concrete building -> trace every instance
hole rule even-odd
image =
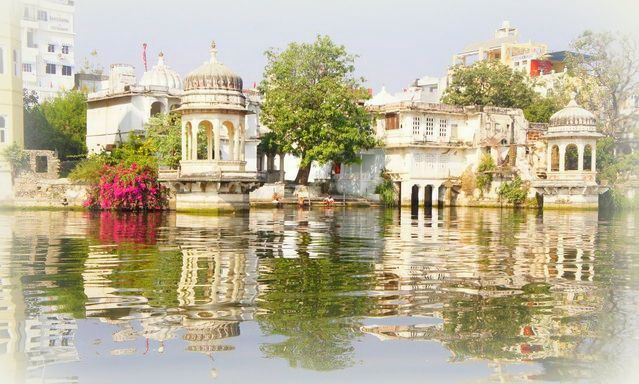
[[[61,91],[70,90],[74,87],[75,61],[75,45],[74,18],[75,6],[73,0],[21,0],[21,8],[22,62],[21,66],[24,88],[35,91],[41,100],[54,97]]]
[[[521,110],[489,107],[461,107],[417,101],[400,101],[384,90],[367,102],[367,108],[371,113],[376,137],[384,143],[380,148],[361,153],[361,164],[343,166],[336,178],[336,186],[340,193],[370,197],[381,180],[380,175],[383,169],[390,175],[400,192],[400,201],[402,205],[454,204],[455,197],[460,191],[460,178],[467,169],[475,169],[484,153],[492,155],[497,164],[514,164],[519,160],[524,171],[530,172],[522,161],[525,156],[528,124]]]
[[[124,64],[112,64],[108,80],[99,80],[100,86],[106,88],[97,92],[89,93],[87,103],[87,137],[86,142],[89,153],[99,153],[113,145],[126,141],[131,133],[143,134],[145,125],[150,117],[158,113],[165,113],[178,107],[182,96],[182,81],[180,75],[165,64],[164,54],[160,52],[157,64],[151,69],[145,72],[139,84],[136,79],[134,66]]]

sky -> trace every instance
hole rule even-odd
[[[246,86],[260,81],[265,63],[264,51],[272,47],[283,48],[291,41],[312,41],[318,33],[328,35],[336,42],[345,45],[349,52],[358,56],[356,63],[357,74],[367,80],[366,85],[377,91],[384,85],[390,90],[399,91],[420,76],[443,76],[454,54],[469,43],[490,39],[503,20],[509,20],[520,32],[520,39],[546,43],[551,51],[568,49],[570,41],[587,28],[596,31],[608,30],[631,34],[639,40],[639,0],[418,0],[324,0],[318,1],[284,0],[76,0],[75,28],[76,36],[76,64],[80,65],[93,49],[99,53],[94,59],[107,69],[111,63],[126,63],[134,65],[139,75],[143,72],[142,44],[147,42],[149,66],[155,64],[158,51],[163,51],[167,64],[184,76],[209,58],[210,40],[215,40],[219,49],[218,58],[242,77]]]

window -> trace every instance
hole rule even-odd
[[[3,49],[4,48],[0,47],[0,74],[3,74],[4,72],[4,56]]]
[[[56,74],[56,66],[55,64],[51,64],[47,63],[46,66],[46,73],[49,74]]]
[[[37,46],[34,42],[34,31],[30,29],[30,30],[27,31],[27,47],[32,48],[36,48]]]
[[[69,54],[69,46],[67,45],[63,45],[61,49],[62,53],[65,54]]]
[[[38,10],[38,20],[46,21],[48,20],[47,13],[47,12],[42,10]]]
[[[385,115],[385,129],[388,130],[392,130],[399,129],[399,119],[398,114],[394,113],[390,113]]]
[[[441,138],[445,138],[447,135],[448,127],[447,120],[445,119],[441,119],[439,122],[439,135]]]
[[[47,156],[45,156],[37,155],[35,161],[36,159],[36,173],[47,173],[48,171],[48,160]]]
[[[421,136],[421,120],[419,116],[415,116],[417,117],[413,117],[413,135],[416,136]]]
[[[23,72],[27,73],[31,73],[32,71],[32,64],[28,63],[24,63],[23,62],[22,67]]]
[[[4,117],[2,116],[0,116],[0,143],[4,143],[5,141],[5,128],[6,122]]]
[[[46,50],[50,53],[54,53],[55,51],[55,45],[53,44],[48,44],[48,49]]]
[[[19,74],[19,60],[18,51],[15,49],[13,49],[13,68],[14,76],[18,76]]]
[[[433,136],[434,134],[434,119],[431,117],[427,117],[425,123],[425,135],[428,136]]]
[[[62,75],[67,76],[71,76],[72,74],[72,70],[71,66],[67,66],[65,65],[63,66],[62,67]]]
[[[458,124],[451,124],[451,136],[453,139],[457,139],[458,137]]]

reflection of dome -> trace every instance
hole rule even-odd
[[[167,87],[170,89],[182,89],[182,81],[180,75],[165,64],[163,52],[158,55],[158,62],[151,70],[144,73],[140,82],[140,85],[147,86],[156,86]]]
[[[242,91],[243,83],[241,77],[236,74],[223,64],[217,61],[217,49],[214,41],[211,46],[211,57],[210,61],[205,63],[193,71],[188,74],[185,80],[185,90],[202,89],[224,89]]]
[[[566,107],[553,114],[550,118],[550,127],[569,126],[596,126],[596,120],[594,114],[579,106],[573,97]]]

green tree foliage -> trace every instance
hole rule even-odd
[[[17,143],[13,143],[5,147],[0,153],[0,157],[9,163],[11,167],[11,171],[13,176],[15,176],[22,170],[29,168],[29,156]]]
[[[52,99],[39,103],[36,95],[25,91],[24,102],[25,147],[29,149],[39,149],[56,150],[61,158],[86,153],[86,95],[78,91],[69,91],[59,95]]]
[[[469,66],[456,66],[452,71],[451,83],[446,89],[442,101],[447,104],[460,105],[474,105],[516,108],[525,108],[532,103],[536,95],[529,81],[523,72],[513,70],[509,67],[497,61],[489,60],[481,60]]]
[[[380,198],[383,204],[388,207],[395,207],[398,203],[398,193],[392,180],[390,176],[386,170],[383,170],[381,174],[382,181],[375,189],[375,193],[380,195]]]
[[[357,161],[359,150],[371,148],[376,144],[367,113],[359,102],[369,96],[362,86],[362,79],[354,77],[354,56],[348,53],[344,46],[336,45],[328,36],[318,36],[313,43],[290,43],[284,51],[272,49],[266,52],[267,63],[264,73],[264,79],[260,86],[260,90],[264,95],[261,118],[263,123],[270,128],[284,153],[290,153],[301,159],[300,168],[296,180],[299,183],[307,184],[311,163],[316,162],[322,164],[333,161],[348,163]]]
[[[544,123],[548,123],[551,116],[556,112],[564,107],[568,102],[567,98],[551,93],[545,97],[537,95],[534,96],[532,103],[525,107],[523,111],[526,119],[531,122]]]
[[[522,179],[517,175],[512,182],[504,182],[500,187],[498,191],[499,196],[515,206],[521,205],[525,202],[528,192],[528,187],[524,183]]]
[[[589,93],[589,97],[584,100],[586,108],[596,113],[600,119],[604,133],[611,134],[619,131],[623,132],[636,124],[637,118],[625,108],[631,97],[639,93],[639,56],[637,46],[637,42],[628,36],[606,32],[597,33],[592,31],[585,31],[571,43],[571,47],[575,54],[568,57],[568,66],[571,76],[581,81],[579,85],[579,91]],[[588,85],[592,83],[594,87]]]
[[[110,152],[104,152],[100,154],[90,156],[78,164],[69,175],[72,180],[92,184],[96,184],[102,173],[104,165],[112,165],[121,164],[128,167],[134,163],[143,167],[147,166],[157,170],[159,165],[164,165],[174,168],[178,167],[181,156],[181,121],[179,116],[172,114],[158,114],[150,119],[146,127],[146,136],[131,134],[128,140],[118,146]]]
[[[490,189],[491,184],[493,180],[493,176],[492,172],[498,169],[492,157],[488,154],[484,154],[481,160],[477,170],[476,184],[482,193],[485,191]]]

